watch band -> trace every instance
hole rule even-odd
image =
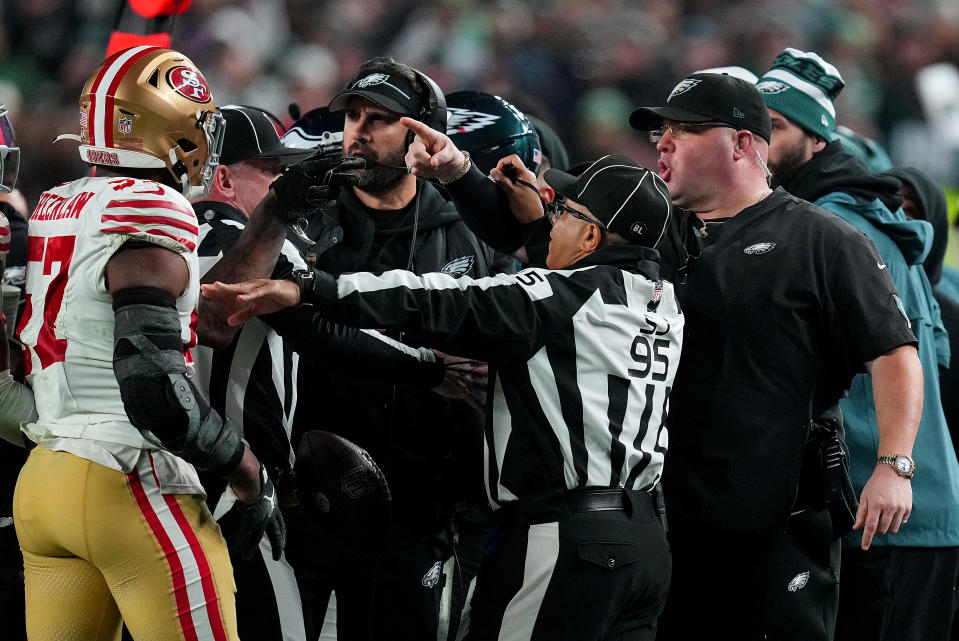
[[[891,466],[899,476],[909,479],[913,478],[916,468],[916,463],[911,457],[900,454],[888,454],[886,455],[881,455],[877,457],[877,464],[885,464]]]
[[[306,293],[313,294],[316,279],[315,272],[311,269],[294,270],[290,276],[290,280],[293,280],[299,288],[300,292],[299,306],[306,305]]]

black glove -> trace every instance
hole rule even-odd
[[[251,559],[258,548],[260,541],[265,531],[271,543],[273,559],[279,561],[286,543],[286,526],[280,510],[276,491],[268,476],[265,468],[261,465],[260,470],[261,489],[259,495],[251,502],[237,501],[228,514],[234,514],[239,523],[234,534],[230,538],[228,543],[231,554],[236,555],[245,560]]]
[[[326,173],[343,159],[339,157],[332,158],[323,154],[317,154],[300,162],[290,165],[284,169],[284,173],[271,183],[270,187],[274,192],[279,204],[279,215],[285,222],[294,223],[309,216],[325,200],[336,199],[337,187],[323,183]]]

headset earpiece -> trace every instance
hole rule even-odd
[[[447,123],[447,106],[444,94],[437,84],[427,75],[416,69],[412,69],[421,82],[425,89],[425,94],[423,98],[423,104],[418,119],[432,128],[445,134]]]

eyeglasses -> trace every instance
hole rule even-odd
[[[584,214],[570,207],[561,199],[557,199],[551,202],[548,202],[542,199],[536,186],[524,180],[517,178],[508,176],[513,182],[524,186],[536,193],[543,205],[545,214],[551,225],[555,225],[557,220],[565,213],[569,213],[573,217],[597,226],[604,232],[610,231],[602,222],[588,217]]]
[[[601,222],[586,215],[570,207],[563,200],[554,200],[556,201],[544,203],[546,214],[552,226],[555,225],[557,220],[566,212],[573,217],[586,222],[597,226],[603,231],[609,231],[607,227]]]
[[[650,141],[654,143],[658,143],[668,131],[673,138],[682,138],[689,134],[699,135],[709,129],[714,128],[735,128],[731,125],[726,123],[715,121],[710,122],[694,123],[672,122],[664,122],[660,128],[654,129],[648,132]]]

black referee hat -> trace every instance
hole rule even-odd
[[[655,248],[663,237],[672,212],[672,204],[666,184],[655,173],[623,155],[607,155],[594,162],[578,178],[557,169],[548,169],[544,175],[545,181],[560,195],[587,207],[594,217],[610,231],[624,237],[631,243]]]
[[[315,153],[314,149],[300,149],[288,147],[283,144],[271,118],[263,111],[254,107],[235,105],[227,105],[219,109],[227,122],[219,164],[228,165],[255,158],[277,159],[282,167],[306,158]]]

